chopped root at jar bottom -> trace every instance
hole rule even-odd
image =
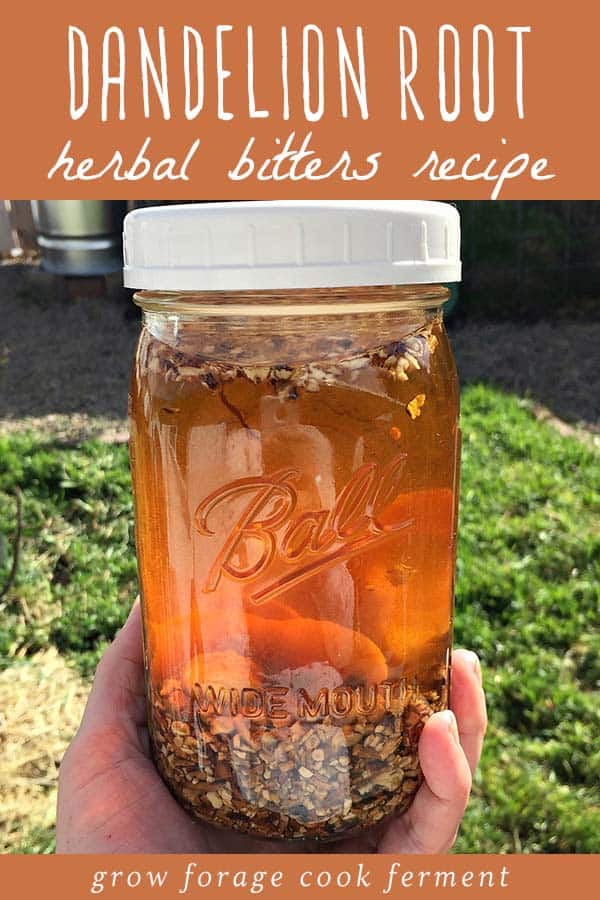
[[[428,717],[445,706],[445,698],[434,692],[410,695],[403,710],[374,719],[362,717],[339,725],[329,717],[313,723],[297,721],[285,726],[253,722],[243,718],[184,716],[173,718],[174,707],[163,692],[152,691],[152,731],[157,768],[175,797],[196,818],[260,837],[290,839],[335,840],[376,825],[392,814],[401,815],[410,805],[422,781],[417,751],[420,734]]]

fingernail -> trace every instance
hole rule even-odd
[[[139,605],[140,601],[140,597],[139,595],[135,598],[134,602],[122,627],[118,629],[117,634],[125,628],[129,624],[133,617],[136,610]]]
[[[480,661],[478,656],[475,652],[471,651],[467,651],[469,656],[469,661],[473,671],[477,678],[480,683],[482,682],[482,673]]]
[[[454,713],[450,710],[444,710],[439,715],[441,719],[442,719],[457,745],[459,744],[459,737],[457,723]]]

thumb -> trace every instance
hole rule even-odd
[[[146,724],[146,697],[144,675],[141,615],[139,598],[137,598],[124,625],[103,655],[98,665],[79,732],[120,726],[133,731]]]

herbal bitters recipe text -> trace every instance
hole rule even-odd
[[[382,163],[382,150],[356,154],[351,147],[340,147],[334,156],[320,152],[314,128],[327,117],[369,121],[371,99],[368,62],[378,59],[378,47],[369,45],[367,30],[360,26],[323,29],[312,23],[295,30],[282,26],[278,31],[277,69],[266,73],[271,86],[269,102],[259,96],[258,83],[262,58],[260,30],[250,25],[243,29],[223,24],[203,31],[189,25],[176,29],[139,27],[134,35],[114,25],[93,40],[83,29],[71,24],[67,31],[67,86],[70,121],[94,118],[100,123],[117,123],[132,115],[148,121],[227,122],[238,119],[275,121],[283,125],[267,154],[257,149],[255,136],[250,132],[231,160],[223,159],[229,181],[308,182],[334,180],[362,182],[375,179]],[[390,114],[409,124],[435,118],[442,124],[466,119],[487,124],[497,114],[499,59],[504,73],[511,71],[510,110],[502,109],[517,121],[526,117],[525,81],[527,41],[533,39],[531,26],[514,25],[497,31],[482,23],[461,31],[452,24],[443,24],[435,31],[435,54],[421,52],[421,36],[408,25],[397,26],[396,78],[390,86]],[[151,133],[144,135],[134,156],[115,148],[110,158],[81,157],[73,138],[67,138],[48,172],[48,179],[82,182],[109,178],[115,181],[192,181],[193,166],[201,166],[203,137],[197,135],[182,155],[156,157]],[[491,199],[498,199],[507,181],[528,178],[539,182],[555,178],[548,159],[509,149],[507,139],[499,133],[496,157],[487,157],[475,149],[462,159],[450,157],[434,146],[411,177],[433,181],[489,182]],[[419,76],[425,67],[435,72],[435,96],[419,87]],[[469,83],[463,83],[468,68]]]

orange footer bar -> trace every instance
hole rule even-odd
[[[80,900],[91,895],[114,900],[152,897],[158,900],[180,900],[184,898],[240,898],[254,896],[309,899],[314,897],[375,898],[417,898],[421,900],[472,897],[559,900],[597,898],[600,894],[600,855],[520,855],[374,856],[319,854],[309,855],[219,855],[204,856],[176,855],[4,856],[0,858],[0,886],[3,897],[52,900]]]

